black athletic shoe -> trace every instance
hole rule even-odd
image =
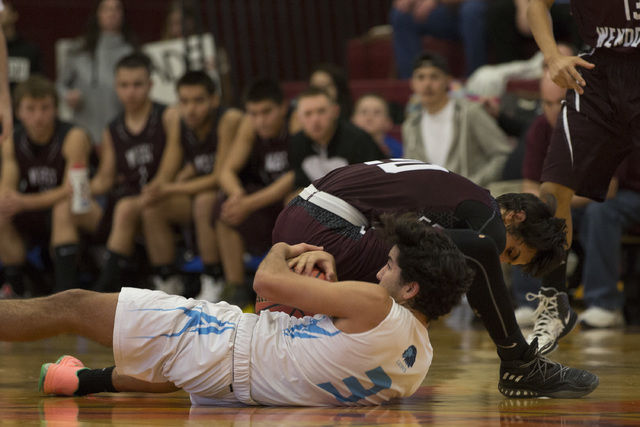
[[[577,323],[578,316],[571,307],[568,296],[565,292],[559,292],[553,288],[541,287],[539,294],[527,293],[527,300],[531,301],[535,299],[539,299],[538,307],[534,313],[535,324],[532,332],[527,338],[527,342],[532,343],[536,338],[540,346],[540,350],[543,355],[549,354],[557,348],[559,339],[563,337],[573,330]]]
[[[564,366],[557,362],[552,361],[542,356],[544,347],[539,352],[535,338],[522,360],[502,361],[500,369],[499,391],[504,395],[511,398],[534,398],[541,397],[564,398],[575,398],[584,396],[596,389],[599,384],[599,377],[585,370],[577,369]]]

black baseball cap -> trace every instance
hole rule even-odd
[[[426,67],[434,67],[439,69],[445,73],[445,74],[450,75],[450,70],[448,62],[443,56],[437,53],[425,51],[420,54],[413,62],[412,72],[419,68]]]

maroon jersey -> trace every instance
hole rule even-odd
[[[622,52],[637,49],[640,44],[640,3],[636,0],[571,0],[571,11],[577,23],[582,40],[594,48],[604,48]]]
[[[244,187],[263,188],[274,182],[290,169],[288,158],[289,148],[289,132],[285,125],[277,138],[265,139],[256,136],[251,153],[246,165],[239,175]]]
[[[313,183],[317,189],[338,197],[353,206],[371,222],[378,220],[382,213],[396,213],[415,212],[427,218],[432,225],[437,224],[447,229],[468,228],[467,224],[455,216],[456,209],[462,202],[473,200],[481,203],[499,213],[499,207],[488,191],[465,178],[436,165],[429,164],[414,160],[397,159],[389,160],[373,161],[341,168],[331,172]]]
[[[126,128],[124,114],[121,114],[109,124],[109,130],[113,143],[116,159],[116,164],[118,175],[118,183],[127,194],[138,194],[144,185],[154,177],[159,167],[161,159],[166,143],[167,136],[163,125],[162,116],[166,108],[163,104],[154,103],[145,126],[139,134],[134,135]]]
[[[415,214],[428,225],[446,228],[456,244],[465,254],[467,243],[459,239],[465,237],[467,232],[478,232],[490,237],[499,253],[503,252],[506,242],[506,231],[498,205],[488,191],[468,180],[439,166],[408,159],[374,161],[346,166],[331,172],[313,183],[315,188],[343,200],[364,216],[374,228],[383,213],[398,214],[408,212]],[[321,246],[334,256],[341,280],[361,280],[376,282],[376,273],[387,260],[390,244],[381,238],[370,228],[353,224],[329,209],[322,208],[300,197],[295,197],[279,216],[273,231],[273,242],[285,242],[291,244],[303,242]]]
[[[49,142],[43,145],[33,143],[29,138],[24,127],[18,126],[14,132],[15,154],[20,173],[19,191],[23,193],[34,193],[46,191],[61,185],[63,180],[66,162],[62,153],[63,144],[68,133],[75,125],[57,120],[55,126],[54,134]]]
[[[200,141],[194,131],[181,122],[181,142],[184,154],[184,163],[192,163],[198,176],[208,175],[213,171],[218,145],[218,129],[221,118],[227,110],[219,107],[212,117],[213,122],[210,131],[207,135],[204,140]]]

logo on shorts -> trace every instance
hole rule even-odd
[[[402,356],[402,360],[397,360],[396,363],[402,370],[404,373],[409,368],[413,367],[417,355],[417,351],[416,346],[412,345],[403,352]]]

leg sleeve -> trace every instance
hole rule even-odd
[[[474,270],[475,275],[467,296],[470,305],[482,321],[489,334],[494,341],[505,339],[519,333],[519,328],[516,322],[512,304],[503,276],[498,254],[495,244],[487,235],[483,236],[472,230],[448,230],[452,239],[465,256],[468,264]]]

